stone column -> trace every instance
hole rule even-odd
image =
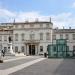
[[[37,56],[38,54],[38,43],[37,45]]]
[[[25,44],[25,55],[27,55],[27,44]]]
[[[29,55],[29,45],[27,43],[27,48],[26,55]]]
[[[38,55],[38,45],[36,43],[35,48],[35,55]]]
[[[26,55],[26,45],[25,43],[24,51],[24,55]]]

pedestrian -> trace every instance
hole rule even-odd
[[[4,58],[5,55],[5,50],[2,50],[2,54]]]

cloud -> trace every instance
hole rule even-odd
[[[6,9],[0,8],[0,22],[8,22],[12,19],[10,18],[14,18],[16,16],[15,13],[12,12]]]
[[[75,2],[73,2],[72,7],[75,8]]]
[[[65,28],[69,28],[67,27],[71,26],[73,27],[75,24],[74,19],[75,21],[75,18],[74,18],[72,13],[59,13],[61,14],[53,15],[52,15],[54,26],[57,27],[62,28],[64,26]]]
[[[38,18],[39,21],[45,21],[46,20],[47,21],[49,17],[50,16],[45,16],[40,14],[42,13],[33,11],[31,12],[20,12],[17,14],[15,14],[19,16],[16,16],[16,19],[15,17],[16,21],[20,22],[18,21],[23,21],[27,20],[30,21],[34,21]]]
[[[0,17],[14,17],[15,15],[15,14],[5,9],[0,9]]]
[[[55,15],[53,14],[47,16],[43,15],[39,12],[35,11],[27,12],[21,12],[23,11],[19,12],[13,12],[9,10],[0,8],[0,22],[13,22],[14,18],[16,22],[25,22],[26,20],[31,21],[36,21],[34,20],[38,18],[39,21],[49,21],[50,16],[52,19],[52,21],[54,25],[54,27],[57,27],[62,28],[64,26],[66,28],[70,27],[68,26],[75,27],[75,19],[72,13],[69,12],[65,13],[66,12]]]

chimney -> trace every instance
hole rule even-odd
[[[68,28],[71,29],[71,27]]]

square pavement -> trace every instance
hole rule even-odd
[[[5,63],[4,61],[4,63],[0,63],[0,75],[75,75],[75,59],[51,59],[45,58],[38,56],[25,56],[21,57],[5,57],[4,60],[7,60]],[[11,60],[12,59],[16,59],[15,60]],[[10,60],[12,61],[8,61],[8,60]]]

